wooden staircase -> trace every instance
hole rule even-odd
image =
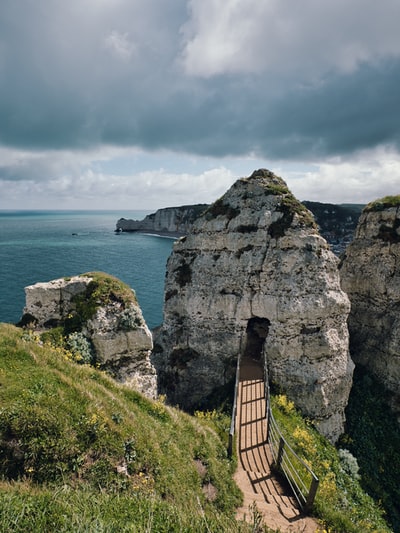
[[[265,400],[263,370],[260,362],[247,358],[243,358],[240,368],[240,377],[238,391],[236,419],[238,467],[234,478],[244,494],[244,501],[243,506],[237,510],[237,518],[253,522],[254,518],[255,508],[267,526],[276,531],[314,533],[318,527],[316,521],[302,514],[295,499],[283,483],[276,477],[271,469],[272,457],[268,446],[265,441],[266,435],[266,404]]]

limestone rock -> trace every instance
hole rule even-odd
[[[25,320],[30,320],[27,317],[31,316],[33,321],[41,327],[49,327],[58,323],[70,313],[75,307],[73,301],[75,296],[85,291],[87,286],[92,279],[84,276],[76,276],[71,278],[62,278],[25,287],[26,303],[24,310]]]
[[[318,232],[310,212],[293,197],[282,179],[265,170],[258,170],[251,177],[238,180],[224,196],[211,205],[207,211],[195,221],[189,234],[177,241],[168,262],[165,291],[164,322],[156,337],[153,361],[158,371],[160,391],[166,393],[170,401],[190,409],[202,404],[204,398],[210,397],[234,378],[236,363],[239,354],[260,358],[266,357],[270,380],[290,397],[305,414],[315,420],[323,434],[335,441],[343,430],[344,412],[352,382],[353,363],[349,357],[347,319],[350,301],[341,289],[337,267],[338,261]]]
[[[176,235],[185,235],[189,230],[194,220],[209,206],[206,204],[191,205],[176,207],[172,207],[160,209],[152,214],[147,216],[141,221],[122,218],[118,220],[116,227],[117,231],[131,232],[136,231],[148,232],[166,234],[170,233]]]
[[[59,279],[26,287],[26,303],[22,323],[31,324],[40,329],[62,326],[68,340],[68,334],[77,333],[92,350],[95,363],[108,372],[117,380],[135,388],[150,397],[155,397],[157,392],[155,369],[150,361],[150,354],[153,347],[152,336],[144,320],[141,310],[131,289],[115,278],[101,273],[93,273],[85,275]]]
[[[400,196],[376,201],[366,206],[360,218],[353,243],[347,249],[340,270],[343,289],[347,292],[351,301],[351,312],[349,317],[350,347],[353,360],[370,371],[393,396],[392,407],[400,416],[400,244]]]

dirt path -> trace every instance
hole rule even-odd
[[[265,524],[272,529],[284,532],[295,532],[314,533],[318,528],[317,522],[310,518],[305,516],[300,512],[296,501],[271,473],[272,457],[269,448],[265,443],[266,426],[263,373],[261,365],[250,359],[244,359],[241,366],[236,419],[238,467],[234,478],[244,494],[244,503],[237,513],[237,518],[254,522],[254,505],[257,509],[257,515],[262,517]]]

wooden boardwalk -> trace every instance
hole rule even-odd
[[[252,521],[255,515],[250,510],[255,504],[258,512],[262,515],[264,523],[272,529],[283,532],[297,532],[314,533],[319,525],[312,519],[304,516],[298,508],[297,502],[286,487],[271,473],[272,458],[269,446],[265,444],[266,432],[266,406],[264,390],[263,370],[260,363],[246,357],[242,362],[240,370],[240,379],[238,393],[236,423],[238,463],[238,468],[234,478],[244,494],[244,505],[238,510],[237,518]]]

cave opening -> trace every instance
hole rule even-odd
[[[246,342],[243,356],[258,361],[262,361],[264,345],[269,332],[270,322],[268,319],[259,317],[254,317],[249,319],[246,330]]]

